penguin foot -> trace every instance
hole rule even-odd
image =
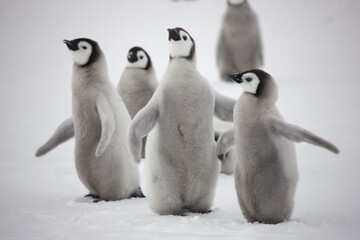
[[[131,195],[131,198],[145,198],[146,197],[143,193],[141,188],[139,187],[137,191]]]
[[[109,200],[106,200],[98,198],[99,199],[95,199],[94,198],[93,203],[98,203],[104,201],[105,202],[109,202]]]
[[[186,208],[188,211],[192,213],[205,214],[211,213],[213,211],[210,209],[205,209],[207,210],[195,208]]]
[[[92,195],[91,193],[84,196],[85,197],[90,197],[95,199],[99,199],[101,197],[99,195],[93,194]]]
[[[208,214],[212,212],[212,210],[201,210],[203,211],[198,211],[195,213],[204,214]]]

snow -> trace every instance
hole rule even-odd
[[[232,176],[220,175],[212,214],[190,214],[184,217],[172,216],[159,216],[150,210],[146,199],[133,199],[114,202],[91,203],[83,197],[87,192],[78,179],[75,170],[73,157],[74,141],[69,141],[41,158],[35,158],[35,151],[71,113],[71,56],[61,40],[88,37],[98,41],[107,58],[111,80],[116,84],[125,66],[127,52],[132,46],[140,45],[151,55],[159,80],[163,74],[168,64],[168,52],[167,27],[184,27],[196,40],[198,69],[218,91],[236,98],[241,94],[241,87],[235,84],[221,82],[218,78],[215,62],[215,50],[221,17],[226,7],[225,1],[188,1],[142,0],[122,1],[18,0],[1,0],[0,5],[0,85],[1,92],[0,157],[0,239],[211,239],[360,239],[360,173],[359,135],[360,131],[359,91],[360,83],[358,69],[360,62],[360,2],[353,0],[279,0],[267,1],[255,0],[249,1],[259,15],[265,51],[265,70],[274,76],[280,88],[278,107],[288,122],[299,125],[335,143],[341,150],[340,156],[307,144],[297,144],[298,162],[300,177],[295,199],[295,208],[291,221],[276,225],[250,224],[245,221],[238,205]]]

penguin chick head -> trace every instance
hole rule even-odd
[[[239,5],[245,2],[247,0],[228,0],[228,4],[231,5]]]
[[[169,42],[169,50],[170,58],[185,58],[189,60],[193,60],[194,59],[195,51],[195,42],[188,32],[182,28],[174,28],[172,29],[167,29],[169,34],[168,38]]]
[[[79,38],[69,41],[70,40],[65,40],[63,41],[67,46],[72,56],[74,63],[80,66],[86,66],[95,61],[96,61],[99,55],[99,48],[98,43],[90,39],[84,38]]]
[[[150,57],[147,53],[146,51],[139,47],[134,47],[130,49],[127,56],[127,65],[125,65],[129,68],[135,68],[148,69],[151,65],[151,61]]]
[[[262,70],[257,69],[253,69],[253,70],[248,71],[231,75],[227,76],[231,79],[240,84],[243,88],[244,92],[247,92],[252,94],[256,96],[264,95],[265,92],[271,91],[275,91],[276,90],[276,85],[272,79],[271,75],[266,72]],[[270,86],[274,86],[275,88],[270,88]]]

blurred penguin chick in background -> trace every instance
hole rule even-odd
[[[220,33],[217,46],[216,59],[220,77],[220,78],[227,81],[227,75],[252,69],[261,67],[263,64],[263,53],[262,44],[259,26],[256,14],[252,10],[247,0],[227,0],[227,9],[223,17]]]

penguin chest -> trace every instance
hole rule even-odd
[[[201,84],[201,81],[179,81],[172,85],[165,86],[162,90],[161,103],[159,121],[159,134],[165,138],[171,138],[168,143],[175,143],[177,149],[180,146],[192,152],[195,148],[199,151],[209,144],[209,142],[213,140],[212,125],[212,118],[214,106],[214,99],[209,88]]]
[[[152,96],[154,92],[154,90],[149,81],[150,76],[147,76],[143,74],[125,74],[125,71],[122,79],[121,79],[117,88],[118,92],[125,104],[127,109],[129,112],[131,117],[133,118],[137,112],[145,106]]]

